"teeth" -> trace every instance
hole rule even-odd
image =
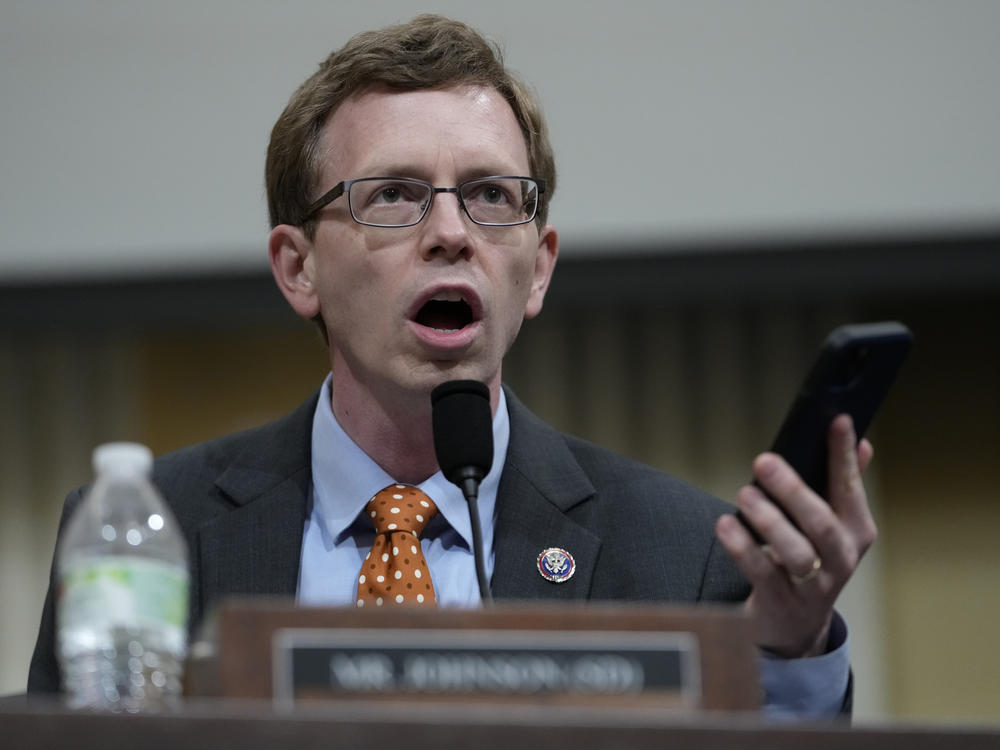
[[[432,301],[447,302],[459,302],[464,300],[463,296],[458,292],[454,290],[449,291],[444,291],[439,293],[432,297]]]
[[[434,331],[444,333],[453,333],[458,332],[459,329],[449,329],[433,328]]]

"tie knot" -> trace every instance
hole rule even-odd
[[[427,495],[412,485],[394,484],[378,492],[367,504],[366,510],[375,528],[377,534],[389,533],[395,531],[409,531],[418,537],[431,519],[437,512],[437,508]]]

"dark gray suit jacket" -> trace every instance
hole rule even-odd
[[[551,599],[652,601],[663,602],[742,601],[750,589],[714,536],[714,520],[732,507],[668,475],[578,439],[561,434],[537,418],[507,390],[511,438],[498,492],[492,591],[497,599]],[[190,556],[190,626],[193,632],[211,606],[229,594],[295,596],[303,532],[311,501],[311,427],[316,395],[286,417],[255,429],[187,448],[158,458],[153,477],[185,532]],[[58,691],[59,677],[55,655],[53,598],[54,586],[50,584],[28,678],[28,692]],[[569,581],[556,585],[541,578],[535,566],[538,553],[549,547],[560,547],[573,554],[578,569]],[[81,488],[70,495],[64,507],[62,525],[83,496]]]

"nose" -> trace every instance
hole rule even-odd
[[[441,192],[434,195],[428,214],[421,223],[423,227],[423,254],[426,260],[440,255],[450,259],[471,255],[469,228],[471,223],[460,204],[458,194]]]

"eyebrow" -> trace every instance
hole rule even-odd
[[[421,168],[417,168],[411,165],[405,166],[398,164],[385,163],[366,168],[363,174],[349,175],[344,179],[355,179],[367,177],[396,177],[418,179],[434,184],[429,171]],[[458,174],[457,184],[470,180],[484,177],[505,175],[518,176],[530,176],[530,171],[522,175],[519,170],[508,167],[502,167],[493,162],[492,166],[484,167],[480,165],[468,168],[462,168]]]

